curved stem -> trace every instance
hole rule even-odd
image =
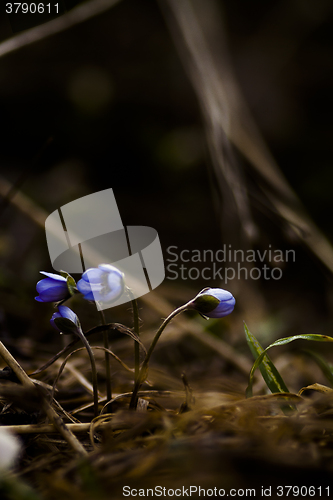
[[[77,329],[77,334],[82,341],[88,353],[90,359],[92,372],[92,379],[94,398],[94,417],[98,416],[98,396],[97,377],[97,373],[95,359],[90,345],[88,341],[80,328]]]
[[[138,304],[136,299],[132,291],[129,287],[126,287],[126,290],[131,300],[133,315],[134,332],[139,339],[139,331],[140,327],[139,314]],[[136,384],[139,375],[140,363],[140,348],[139,344],[135,340],[134,345],[134,362],[135,372],[134,383]]]
[[[108,330],[106,331],[114,330],[124,334],[128,335],[133,339],[133,332],[128,328],[121,324],[117,323],[111,323],[104,325],[99,325],[85,332],[84,335],[87,337],[93,334],[103,332],[103,330]],[[58,359],[62,356],[70,352],[71,348],[79,342],[80,337],[76,338],[54,356],[46,363],[41,367],[34,371],[29,373],[29,377],[35,376],[45,370],[50,366]],[[137,342],[143,350],[145,350],[143,344],[137,340]]]
[[[140,388],[146,377],[147,372],[150,358],[157,343],[161,335],[165,328],[170,322],[173,318],[184,311],[188,309],[192,301],[191,301],[176,309],[165,319],[157,331],[144,360],[140,371],[135,383],[130,403],[130,408],[135,409],[137,404],[137,395]]]

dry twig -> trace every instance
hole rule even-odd
[[[83,457],[88,454],[82,445],[73,434],[48,402],[45,397],[42,397],[43,410],[53,423],[54,426],[76,453]],[[21,366],[9,352],[2,342],[0,342],[0,355],[8,365],[14,372],[24,387],[36,393],[36,387]]]

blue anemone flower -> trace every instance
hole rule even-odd
[[[109,303],[119,298],[123,292],[124,288],[124,276],[122,272],[115,267],[109,264],[102,264],[95,268],[91,268],[84,272],[81,279],[77,282],[77,288],[83,295],[86,300],[99,301]]]
[[[197,296],[193,301],[191,306],[197,311],[205,316],[209,318],[220,318],[229,315],[233,311],[236,301],[232,294],[228,291],[220,288],[207,288],[200,292]]]
[[[58,307],[58,311],[53,314],[50,320],[51,325],[57,330],[62,333],[66,334],[77,333],[78,329],[81,329],[80,324],[78,316],[67,306],[60,305]]]
[[[55,302],[63,300],[70,296],[67,284],[67,280],[63,276],[45,272],[40,272],[47,277],[39,281],[36,286],[36,290],[40,294],[34,299],[40,302]]]

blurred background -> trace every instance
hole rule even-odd
[[[244,342],[243,319],[265,345],[279,336],[304,333],[332,333],[332,219],[332,162],[333,6],[331,0],[301,0],[186,2],[139,0],[122,0],[83,22],[1,55],[0,62],[0,109],[2,125],[0,155],[2,195],[0,245],[0,313],[1,335],[7,340],[23,338],[20,348],[29,353],[29,339],[50,339],[49,317],[53,306],[36,303],[33,298],[40,270],[53,272],[47,250],[43,220],[61,205],[99,190],[113,188],[124,225],[145,225],[157,229],[166,259],[168,247],[217,251],[230,243],[234,249],[266,249],[295,250],[295,262],[273,264],[281,266],[283,273],[281,280],[233,280],[228,283],[199,279],[170,279],[170,272],[156,292],[176,307],[207,286],[226,286],[237,298],[236,312],[214,333],[238,347]],[[1,12],[0,51],[13,36],[19,38],[24,32],[13,33],[9,18]],[[144,321],[160,322],[161,313],[150,316],[144,302],[140,304]],[[113,321],[126,321],[127,308],[110,312]],[[66,2],[68,13],[75,13],[84,3]]]

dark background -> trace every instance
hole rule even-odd
[[[185,72],[158,4],[151,0],[123,0],[108,11],[72,28],[4,56],[0,60],[1,176],[12,183],[20,182],[20,189],[48,214],[69,201],[112,186],[125,225],[148,225],[158,230],[164,252],[170,245],[192,249],[218,249],[226,242],[212,194],[212,169],[203,131],[203,121],[195,93]],[[332,56],[333,7],[331,1],[255,1],[226,0],[218,2],[221,18],[221,31],[226,38],[230,61],[248,105],[267,144],[283,173],[320,229],[332,240],[332,104],[333,61]],[[296,262],[284,268],[283,280],[248,282],[234,320],[234,331],[242,332],[241,320],[253,318],[254,326],[266,330],[267,336],[282,333],[301,333],[303,329],[330,334],[332,297],[330,272],[302,244],[288,237],[272,214],[252,205],[253,216],[260,230],[255,246],[263,251],[272,242],[277,249],[296,249]],[[33,301],[35,283],[40,279],[39,270],[51,271],[43,228],[36,225],[29,216],[8,205],[1,212],[0,247],[3,321],[8,335],[21,336],[25,331],[43,336],[40,319],[45,313],[44,329],[50,310]],[[167,279],[159,290],[175,304],[206,286],[223,284],[198,281],[176,283]],[[13,36],[9,20],[2,11],[0,37],[3,42]],[[238,157],[249,185],[256,182]],[[230,283],[232,293],[240,292],[238,283]],[[67,3],[68,9],[81,2]]]
[[[148,369],[153,388],[172,392],[147,412],[126,412],[127,399],[112,406],[114,428],[89,456],[95,473],[85,479],[81,461],[74,463],[67,445],[49,436],[24,437],[23,478],[51,498],[99,498],[99,491],[116,494],[124,484],[151,484],[157,479],[174,487],[178,484],[238,486],[298,484],[321,485],[323,491],[331,481],[332,448],[331,395],[318,392],[303,398],[298,414],[282,414],[257,370],[253,398],[243,399],[253,358],[245,341],[243,320],[265,348],[277,338],[306,333],[333,334],[333,301],[331,272],[284,218],[275,213],[267,193],[265,203],[257,203],[263,193],[260,177],[235,147],[230,148],[237,166],[243,173],[244,198],[248,196],[257,238],[246,240],[242,231],[245,221],[235,221],[226,182],[217,183],[199,101],[176,48],[161,8],[167,0],[122,0],[109,10],[69,29],[0,57],[0,314],[0,339],[30,375],[70,340],[54,331],[49,322],[55,306],[34,301],[40,271],[52,271],[43,224],[48,215],[68,202],[106,188],[113,188],[124,225],[150,226],[157,230],[166,259],[169,245],[188,250],[220,249],[231,240],[236,248],[295,250],[295,262],[285,263],[281,280],[233,280],[229,282],[166,279],[148,298],[168,300],[165,311],[157,311],[140,298],[141,338],[146,347],[163,318],[208,285],[228,288],[236,298],[235,312],[220,320],[205,321],[192,311],[180,317],[194,319],[184,334],[175,322],[163,332]],[[217,61],[228,60],[246,103],[272,156],[316,225],[332,243],[332,156],[333,0],[278,0],[264,1],[218,0],[216,22],[222,39],[215,38],[214,53]],[[270,350],[272,359],[292,394],[313,383],[330,384],[312,356],[318,352],[326,362],[333,362],[331,343],[299,341]],[[66,370],[58,382],[56,398],[67,410],[92,397]],[[10,406],[2,400],[1,422],[35,423],[38,413],[22,413],[19,405],[27,402],[20,391]],[[100,322],[95,306],[77,295],[67,302],[79,316],[84,332]],[[2,1],[0,9],[0,53],[8,40],[19,40],[26,32],[13,30]],[[129,366],[133,366],[133,341],[112,332],[111,347]],[[133,377],[113,362],[113,395],[131,391]],[[129,303],[106,311],[107,321],[134,326]],[[73,366],[90,380],[90,368],[84,353],[72,357]],[[40,375],[43,381],[53,384],[59,369],[55,364]],[[99,356],[99,389],[104,390],[104,360]],[[181,373],[188,378],[187,397],[190,407],[184,406],[185,393]],[[75,1],[61,2],[75,13]],[[117,428],[124,429],[125,438],[118,440]],[[85,412],[77,414],[82,421],[91,417]],[[89,341],[102,343],[97,335]],[[88,434],[79,438],[88,443]]]

